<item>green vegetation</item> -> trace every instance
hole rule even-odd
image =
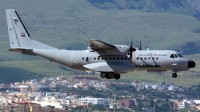
[[[197,79],[199,68],[199,55],[195,54],[199,52],[199,44],[200,46],[199,35],[200,23],[198,19],[183,14],[169,13],[167,12],[173,12],[172,8],[164,13],[160,12],[145,12],[142,10],[131,10],[124,8],[124,10],[119,10],[114,8],[109,10],[101,10],[86,0],[75,0],[68,1],[64,0],[56,1],[50,0],[37,1],[39,2],[31,1],[0,1],[1,10],[0,17],[0,43],[1,47],[0,52],[0,61],[1,77],[9,76],[8,79],[1,78],[0,82],[14,81],[14,79],[20,80],[24,80],[32,78],[38,78],[46,76],[65,75],[75,73],[84,73],[75,71],[57,64],[50,63],[50,62],[39,57],[29,56],[23,55],[19,53],[14,53],[5,51],[9,46],[9,45],[5,13],[5,9],[10,7],[16,9],[21,18],[33,39],[37,40],[52,46],[63,49],[86,49],[88,45],[87,40],[93,38],[98,39],[113,44],[123,44],[130,45],[130,40],[133,38],[134,46],[138,47],[140,39],[143,44],[143,48],[158,49],[168,49],[177,50],[184,54],[188,54],[188,51],[192,51],[188,57],[193,58],[198,62],[196,68],[191,70],[197,73],[185,73],[182,79],[172,79],[170,75],[163,76],[152,74],[147,76],[145,72],[133,72],[128,74],[122,75],[122,79],[118,81],[129,81],[138,80],[158,82],[165,81],[175,82],[179,85],[189,84],[190,85],[200,83]],[[144,5],[143,2],[134,7],[142,7],[139,5]],[[115,0],[115,3],[120,4],[120,0]],[[18,74],[10,76],[8,75],[13,73]]]

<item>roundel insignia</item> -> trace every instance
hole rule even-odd
[[[58,53],[57,58],[60,58],[60,54],[59,55]]]

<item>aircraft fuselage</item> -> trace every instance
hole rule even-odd
[[[176,51],[162,50],[138,50],[132,53],[133,56],[131,61],[129,55],[109,55],[105,53],[90,52],[89,50],[62,50],[54,49],[56,50],[48,49],[34,49],[33,52],[34,53],[39,56],[49,59],[51,61],[53,61],[75,69],[89,71],[108,72],[112,72],[123,73],[134,70],[139,70],[156,71],[177,70],[177,71],[186,70],[188,69],[188,60],[185,58],[178,56],[179,55]],[[95,68],[92,67],[93,65],[94,67],[97,62],[99,66]],[[91,64],[91,69],[89,69],[90,67],[84,66],[90,64]],[[169,56],[174,55],[174,58],[173,58]],[[107,67],[105,63],[109,63]],[[116,66],[111,67],[109,67],[113,65],[112,64]],[[124,69],[122,68],[125,67]]]

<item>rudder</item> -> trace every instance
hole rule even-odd
[[[9,38],[10,42],[10,48],[22,48],[29,49],[31,48],[31,44],[30,44],[32,39],[31,38],[23,23],[20,18],[16,11],[13,9],[6,9],[6,14],[8,29]]]

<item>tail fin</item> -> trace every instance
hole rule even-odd
[[[8,31],[10,43],[10,49],[7,50],[15,51],[30,50],[35,48],[40,49],[52,49],[53,47],[46,45],[31,39],[30,35],[24,25],[18,14],[15,10],[16,9],[6,9],[6,15],[7,19]]]

